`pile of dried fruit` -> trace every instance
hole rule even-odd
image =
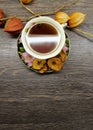
[[[26,66],[27,68],[41,74],[48,73],[56,72],[60,71],[63,67],[65,62],[66,61],[69,54],[70,48],[70,41],[68,36],[66,34],[66,40],[62,50],[61,51],[57,56],[44,60],[38,59],[32,56],[26,52],[24,48],[22,43],[21,34],[20,34],[18,38],[18,43],[17,41],[18,45],[17,43],[18,51],[18,53],[20,58]]]
[[[60,54],[59,54],[56,56],[52,58],[46,60],[42,60],[38,59],[35,58],[32,63],[32,68],[35,70],[39,71],[39,73],[45,73],[47,71],[51,70],[56,71],[60,71],[63,67],[65,61],[67,57],[67,54],[62,51],[61,50]]]

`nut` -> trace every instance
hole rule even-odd
[[[80,12],[75,12],[69,15],[70,18],[68,22],[69,28],[73,28],[78,26],[82,23],[83,23],[84,20],[86,15]]]
[[[15,18],[10,18],[6,23],[4,29],[4,31],[12,34],[15,35],[19,34],[23,28],[24,27],[23,24],[19,18],[13,17]]]
[[[57,21],[62,24],[67,22],[69,19],[68,13],[67,15],[65,12],[57,12],[55,16],[56,21]]]
[[[5,15],[2,9],[0,9],[0,19],[5,18]],[[0,21],[0,27],[2,27],[5,23],[5,21]]]
[[[28,4],[33,0],[22,0],[22,3],[27,4]]]

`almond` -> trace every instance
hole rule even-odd
[[[24,27],[22,21],[21,23],[21,19],[15,17],[13,18],[8,19],[5,25],[4,30],[4,31],[12,34],[15,35],[19,34],[23,28]]]

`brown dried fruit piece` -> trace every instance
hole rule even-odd
[[[5,18],[5,15],[2,9],[0,9],[0,19]],[[2,27],[5,23],[5,21],[0,21],[0,27]]]
[[[24,26],[23,25],[23,24],[19,18],[13,17],[15,18],[10,18],[6,23],[4,29],[4,31],[12,34],[12,35],[16,35],[20,33]]]
[[[46,62],[46,60],[43,60],[35,58],[33,61],[32,65],[32,69],[33,68],[37,70],[41,70],[44,66]]]
[[[56,57],[52,57],[54,58],[50,58],[48,61],[48,63],[47,63],[49,68],[55,71],[60,71],[62,69],[63,65],[64,64],[60,61],[62,60]]]
[[[42,74],[46,72],[47,70],[48,69],[46,64],[44,64],[43,68],[40,69],[39,72],[40,73]]]
[[[64,63],[67,58],[67,54],[63,51],[61,51],[59,55],[60,55],[60,58],[63,63]]]

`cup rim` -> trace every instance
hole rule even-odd
[[[52,18],[51,18],[47,16],[40,16],[35,18],[34,18],[27,22],[23,30],[22,31],[22,37],[21,35],[22,39],[22,42],[25,49],[27,53],[31,55],[36,58],[41,59],[48,59],[53,57],[60,53],[60,52],[62,49],[65,43],[65,34],[64,29],[61,24],[60,24]],[[27,43],[26,38],[27,33],[28,33],[32,26],[36,25],[34,24],[38,24],[41,23],[46,23],[51,25],[56,29],[59,34],[57,35],[60,35],[60,41],[57,46],[57,47],[54,48],[54,50],[48,53],[39,53],[35,51],[32,49],[31,48]]]

